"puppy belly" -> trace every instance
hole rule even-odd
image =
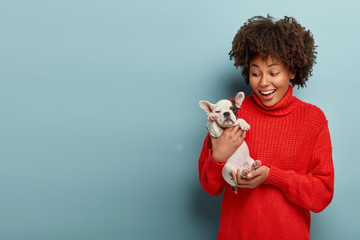
[[[250,170],[254,161],[250,156],[248,148],[246,143],[244,142],[227,161],[222,170],[222,175],[226,182],[233,186],[235,186],[235,184],[230,175],[231,171],[233,171],[236,173],[239,168],[240,172],[243,170],[249,169]]]

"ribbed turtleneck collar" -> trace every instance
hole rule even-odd
[[[296,102],[297,102],[297,98],[292,95],[293,93],[293,87],[290,85],[286,94],[282,100],[278,103],[272,107],[268,107],[264,106],[260,99],[258,98],[254,92],[253,91],[253,95],[249,98],[251,99],[251,103],[255,105],[259,110],[266,114],[270,115],[279,116],[286,115],[295,109],[297,105]]]

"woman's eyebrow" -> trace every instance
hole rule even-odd
[[[275,63],[268,65],[267,68],[274,66],[279,65],[278,63]]]
[[[280,64],[276,63],[272,63],[274,64],[267,65],[267,68],[272,67]],[[250,68],[251,66],[255,67],[260,68],[258,65],[254,64],[250,64]]]

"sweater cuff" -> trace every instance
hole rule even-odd
[[[289,180],[291,179],[288,171],[285,171],[273,166],[270,166],[269,176],[268,177],[264,184],[270,184],[278,187],[281,189],[286,189],[289,185]]]
[[[217,176],[221,176],[222,178],[222,169],[226,162],[220,163],[215,161],[212,157],[212,149],[209,149],[209,153],[206,163],[207,161],[207,166],[209,171],[213,174]]]

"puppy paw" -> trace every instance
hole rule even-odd
[[[243,169],[241,172],[241,177],[245,179],[247,178],[247,176],[250,172],[250,170],[248,169]]]
[[[252,169],[254,169],[254,170],[258,168],[262,165],[262,162],[260,160],[256,160],[252,165]]]
[[[208,121],[212,122],[217,120],[218,118],[218,116],[216,114],[212,113],[210,113],[208,117]]]
[[[247,122],[243,121],[242,120],[239,124],[241,129],[244,131],[246,131],[250,130],[250,126]]]

